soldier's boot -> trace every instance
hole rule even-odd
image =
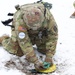
[[[0,45],[4,39],[8,39],[9,37],[9,36],[5,34],[6,35],[1,36],[0,39]]]
[[[71,18],[75,18],[75,12],[69,17]]]

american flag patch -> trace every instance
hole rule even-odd
[[[25,32],[26,30],[27,29],[21,26],[20,27],[19,25],[18,30],[21,31]]]

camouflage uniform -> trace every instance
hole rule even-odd
[[[38,49],[37,50],[42,53],[45,54],[46,54],[46,58],[45,61],[49,62],[51,61],[50,58],[52,59],[52,58],[55,53],[56,46],[58,37],[58,30],[57,25],[53,17],[53,16],[50,11],[46,8],[44,6],[42,3],[36,3],[34,4],[24,5],[20,6],[20,8],[18,8],[16,13],[14,15],[12,25],[16,28],[11,28],[12,32],[11,30],[11,34],[12,34],[10,38],[6,39],[5,38],[2,42],[3,47],[9,52],[13,54],[15,54],[19,56],[26,55],[26,59],[30,62],[34,63],[38,61],[38,59],[35,54],[34,51],[33,47],[32,45],[36,44]]]

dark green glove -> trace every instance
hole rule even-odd
[[[43,62],[43,68],[47,69],[48,68],[52,65],[48,62]]]

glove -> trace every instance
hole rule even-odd
[[[40,70],[44,70],[45,68],[44,67],[45,63],[42,63],[38,61],[35,63],[34,62],[35,69]]]
[[[48,62],[43,62],[43,68],[46,69],[50,67],[52,65]]]
[[[51,64],[47,62],[39,63],[41,62],[36,62],[36,64],[34,64],[35,68],[38,70],[44,70],[50,67],[51,65]]]
[[[50,66],[54,65],[53,64],[52,58],[48,57],[46,57],[45,59],[45,63],[46,62],[51,65]]]

